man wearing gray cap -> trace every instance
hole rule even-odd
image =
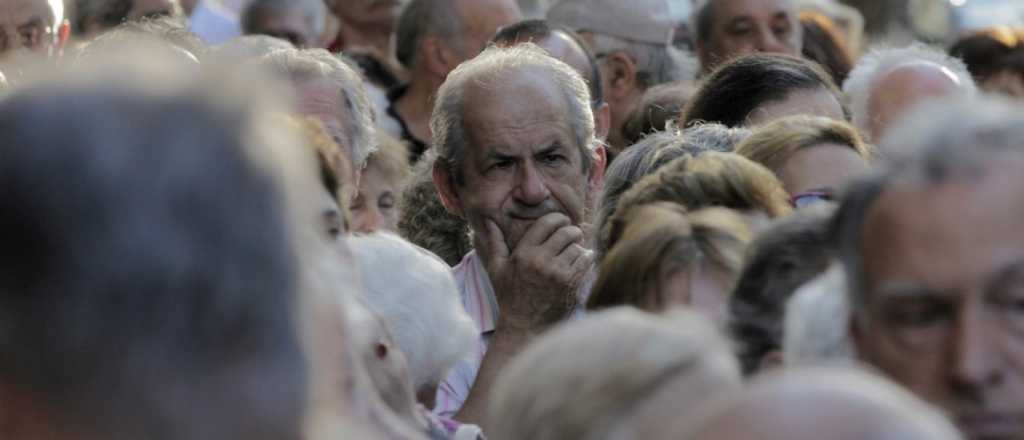
[[[670,45],[674,25],[669,5],[665,0],[638,0],[627,2],[619,0],[561,0],[550,9],[547,16],[550,23],[576,30],[586,40],[600,62],[605,98],[611,109],[611,127],[608,137],[609,159],[627,146],[622,133],[623,126],[648,88],[664,83],[693,78],[686,73],[693,70],[686,69],[686,57]]]

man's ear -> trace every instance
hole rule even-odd
[[[589,194],[598,194],[602,189],[604,181],[604,175],[607,164],[607,153],[603,144],[599,141],[598,146],[592,154],[594,156],[588,180]]]
[[[422,61],[429,72],[441,78],[445,78],[461,61],[457,54],[446,44],[437,37],[428,34],[423,40],[421,49]]]
[[[623,51],[617,51],[609,54],[606,62],[609,88],[605,92],[609,97],[611,102],[618,102],[628,98],[634,94],[639,87],[637,79],[637,68],[634,60]]]
[[[595,128],[595,134],[598,140],[603,143],[607,140],[610,130],[611,122],[610,117],[610,106],[606,103],[602,103],[598,108],[594,110]]]
[[[434,163],[432,170],[432,177],[442,203],[448,212],[461,218],[464,218],[460,200],[459,200],[454,179],[445,164],[439,160]]]

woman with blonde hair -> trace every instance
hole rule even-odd
[[[724,323],[728,301],[728,295],[741,268],[745,249],[752,235],[742,215],[724,208],[709,208],[687,214],[682,206],[669,201],[640,206],[611,219],[622,231],[621,237],[601,263],[599,275],[587,304],[589,309],[601,309],[623,305],[630,305],[651,312],[659,312],[678,306],[689,306],[703,313],[717,323]]]
[[[737,146],[736,153],[762,165],[775,173],[790,196],[791,203],[798,208],[817,202],[834,200],[838,190],[850,179],[868,171],[873,154],[872,148],[862,140],[854,127],[846,123],[822,117],[810,116],[794,116],[775,121],[756,129],[753,134]]]
[[[398,231],[399,212],[397,205],[398,199],[410,179],[412,172],[408,160],[408,150],[404,144],[380,130],[376,132],[378,147],[368,158],[359,183],[359,191],[350,206],[354,221],[355,232],[368,233],[380,230],[394,232]]]

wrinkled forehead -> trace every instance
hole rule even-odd
[[[56,19],[53,7],[51,5],[51,0],[2,0],[0,3],[0,25],[7,26],[21,26],[27,24],[37,19],[43,24],[50,26],[54,24]]]

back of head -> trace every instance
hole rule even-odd
[[[786,98],[793,92],[809,90],[825,90],[832,93],[842,103],[841,93],[828,75],[816,63],[792,56],[777,54],[756,54],[737,58],[720,66],[702,80],[696,93],[683,111],[680,126],[687,127],[700,121],[717,123],[732,127],[745,125],[752,112],[763,105]]]
[[[618,204],[615,212],[624,212],[637,206],[653,202],[666,201],[677,203],[691,210],[715,206],[728,208],[747,213],[764,215],[772,219],[791,213],[788,196],[778,180],[769,170],[747,159],[732,153],[707,152],[697,156],[685,156],[675,160],[655,173],[644,178],[623,195]]]
[[[633,114],[626,123],[623,129],[623,135],[629,144],[637,143],[648,134],[660,131],[670,131],[680,116],[685,105],[695,92],[695,87],[691,82],[681,81],[655,86],[645,92]]]
[[[800,22],[803,29],[803,42],[802,55],[806,58],[816,62],[827,71],[835,84],[843,84],[854,64],[854,59],[844,37],[833,20],[826,15],[816,12],[801,12],[800,17]]]
[[[390,234],[375,234],[353,238],[350,243],[360,269],[364,291],[363,296],[368,305],[384,319],[398,346],[406,356],[413,385],[416,390],[437,385],[453,365],[473,348],[477,335],[474,325],[463,308],[450,268],[436,257]],[[401,267],[402,271],[397,275],[391,269]]]
[[[581,321],[570,322],[548,333],[515,358],[503,371],[492,396],[489,416],[493,430],[487,435],[496,440],[527,439],[542,440],[636,438],[661,439],[639,435],[647,428],[661,420],[694,412],[712,396],[737,390],[740,385],[738,369],[725,340],[709,321],[693,312],[681,310],[662,316],[649,315],[630,308],[618,308],[590,315]]]
[[[155,17],[126,22],[115,27],[91,41],[84,47],[78,55],[79,59],[88,58],[102,52],[111,52],[117,55],[121,51],[146,42],[151,43],[157,49],[182,59],[183,63],[197,63],[207,52],[208,48],[197,35],[191,32],[180,19],[169,17]]]
[[[457,36],[462,30],[463,23],[455,0],[410,0],[403,8],[397,23],[396,32],[395,52],[396,58],[402,65],[411,71],[416,68],[420,60],[420,53],[425,37],[433,36],[447,42],[454,44]]]
[[[682,437],[697,440],[735,440],[753,438],[769,440],[808,440],[821,438],[822,432],[828,432],[828,438],[838,440],[876,439],[881,440],[957,440],[961,438],[951,423],[938,411],[891,382],[858,369],[834,367],[816,367],[791,369],[759,379],[747,390],[721,403],[712,409],[696,434]]]
[[[829,225],[832,209],[823,208],[800,210],[761,233],[751,246],[745,264],[730,298],[730,329],[733,336],[738,342],[740,359],[745,373],[750,374],[758,370],[769,353],[782,350],[784,314],[789,297],[802,285],[825,270],[834,256],[829,234]]]
[[[227,93],[220,84],[199,85],[171,73],[166,82],[137,70],[115,69],[115,74],[69,76],[26,89],[0,103],[0,132],[5,137],[0,164],[0,223],[8,251],[0,255],[0,320],[3,324],[0,379],[6,392],[16,388],[49,412],[50,423],[89,438],[140,439],[299,439],[306,375],[294,317],[299,286],[293,247],[286,225],[284,196],[270,175],[248,156],[267,141],[258,130],[268,108],[263,103]]]
[[[211,57],[236,59],[240,62],[244,62],[256,60],[275,51],[285,49],[294,49],[293,45],[287,41],[274,37],[263,35],[243,35],[230,40],[212,48],[210,52]]]

